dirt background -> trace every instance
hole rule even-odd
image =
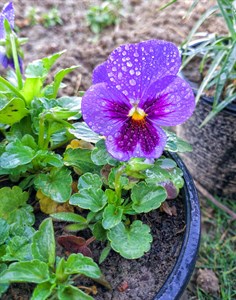
[[[36,0],[15,0],[14,5],[16,13],[16,22],[20,27],[20,35],[28,37],[29,41],[23,48],[25,55],[25,65],[30,61],[58,52],[66,48],[67,52],[59,62],[61,67],[68,67],[72,65],[80,65],[78,71],[73,73],[67,80],[68,86],[64,91],[67,94],[74,95],[80,85],[80,90],[86,90],[91,84],[91,75],[94,67],[103,62],[112,51],[114,49],[121,44],[137,42],[150,39],[162,39],[170,41],[179,46],[187,36],[196,21],[208,7],[216,2],[213,0],[201,0],[189,18],[185,18],[186,14],[193,0],[180,0],[162,11],[158,9],[169,1],[153,0],[128,0],[122,1],[123,6],[122,15],[118,25],[103,30],[99,37],[95,37],[94,33],[89,29],[86,20],[86,15],[88,8],[92,5],[99,5],[103,1],[93,0],[46,0],[42,1]],[[56,26],[47,29],[41,25],[29,26],[24,26],[28,9],[33,6],[37,8],[40,14],[47,13],[51,8],[56,7],[60,13],[63,22],[63,26]],[[219,30],[224,31],[224,27],[220,19],[213,17],[201,27],[201,31],[215,32]]]
[[[123,7],[123,14],[118,25],[103,30],[99,36],[95,36],[88,27],[86,20],[86,13],[90,5],[101,4],[101,1],[70,0],[46,0],[42,1],[28,0],[14,0],[14,4],[16,15],[16,23],[19,28],[19,36],[28,37],[29,41],[23,48],[25,55],[25,65],[32,60],[47,56],[56,52],[66,49],[67,51],[59,61],[58,67],[67,67],[80,64],[79,70],[66,77],[67,87],[63,90],[63,94],[75,95],[78,90],[86,90],[91,84],[91,75],[94,67],[104,61],[114,48],[124,43],[131,43],[151,39],[163,39],[173,42],[177,45],[181,44],[187,36],[193,25],[208,7],[215,3],[215,1],[201,0],[189,18],[184,18],[193,0],[181,0],[162,11],[157,10],[168,1],[152,0],[128,0],[122,1]],[[159,253],[163,255],[156,258],[155,264],[148,262],[152,267],[152,271],[140,265],[145,260],[149,260],[154,251],[154,249],[137,263],[136,267],[132,264],[128,265],[116,257],[116,264],[118,272],[115,279],[109,260],[103,265],[109,270],[107,277],[113,282],[114,290],[111,294],[105,293],[102,297],[98,295],[97,299],[106,299],[121,300],[130,299],[151,300],[171,269],[181,245],[181,239],[178,233],[183,227],[183,216],[178,209],[178,217],[171,217],[161,214],[156,219],[157,225],[156,230],[159,235],[155,243],[159,244]],[[47,13],[49,9],[56,7],[60,13],[63,22],[63,26],[58,25],[50,28],[46,28],[40,24],[32,26],[27,26],[27,10],[33,6],[39,10],[39,14]],[[212,18],[201,27],[201,31],[215,32],[219,30],[225,31],[222,21],[217,18]],[[32,285],[18,285],[18,289],[11,288],[9,297],[3,299],[28,299],[26,295],[20,298],[18,292],[24,290],[29,294],[32,289]],[[119,292],[118,287],[129,278],[128,288],[124,293]],[[164,274],[161,280],[154,279],[151,273],[157,269]],[[145,290],[146,294],[140,294],[140,286],[136,286],[139,280]],[[133,270],[140,274],[139,279],[134,277]],[[168,261],[168,257],[171,252],[173,260]],[[161,243],[165,241],[169,242],[169,247]],[[124,273],[120,274],[122,269]]]

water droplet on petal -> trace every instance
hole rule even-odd
[[[123,51],[122,54],[124,57],[126,55],[126,51]]]
[[[142,73],[140,71],[136,71],[136,75],[138,76]]]
[[[120,71],[118,74],[118,79],[121,79],[123,75]]]
[[[127,66],[130,67],[132,67],[132,63],[131,62],[127,62]]]
[[[116,67],[112,67],[112,71],[115,71],[113,72],[117,71],[117,68]]]
[[[132,68],[129,72],[131,76],[132,75],[135,73],[133,69]]]
[[[129,82],[131,86],[135,86],[136,85],[136,81],[133,79],[132,78]]]

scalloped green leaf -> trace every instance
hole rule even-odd
[[[76,254],[71,254],[68,258],[64,265],[64,273],[67,274],[82,274],[88,277],[93,278],[98,278],[101,276],[101,272],[97,264],[89,257],[84,256],[80,253]]]
[[[50,278],[48,265],[45,263],[38,260],[34,260],[30,261],[12,263],[9,267],[9,268],[1,273],[0,282],[0,283],[19,282],[25,282],[40,283],[48,281]]]
[[[147,184],[144,182],[140,182],[140,183],[136,185],[132,188],[131,195],[132,203],[133,201],[132,208],[138,213],[146,213],[152,210],[159,208],[164,201],[165,201],[167,197],[167,193],[164,187],[151,184]]]
[[[11,142],[6,146],[5,151],[0,157],[0,167],[6,169],[12,169],[17,167],[23,165],[30,163],[33,159],[36,153],[36,151],[30,147],[26,145],[24,145],[22,141],[18,139],[14,140],[16,141]]]
[[[18,122],[28,114],[28,111],[25,106],[25,102],[22,99],[18,98],[14,98],[8,102],[5,106],[1,108],[0,113],[0,123],[5,124],[11,125],[17,122]]]
[[[144,224],[140,221],[136,219],[128,228],[121,222],[116,226],[109,230],[107,235],[109,240],[111,243],[111,247],[123,257],[129,259],[135,259],[139,258],[144,255],[144,253],[150,250],[150,245],[152,241],[152,236],[150,233],[150,229],[148,225]]]
[[[41,189],[44,195],[48,196],[48,197],[57,202],[62,203],[67,201],[70,197],[72,189],[71,184],[72,186],[72,179],[70,170],[65,167],[59,168],[61,169],[55,168],[51,169],[50,173],[46,174],[39,174],[34,181],[34,183],[37,189]]]
[[[105,229],[110,229],[120,223],[122,219],[123,213],[123,208],[119,207],[116,206],[112,204],[108,204],[104,210],[103,215],[102,224]]]
[[[23,192],[21,188],[17,186],[12,187],[14,188],[7,187],[1,188],[0,191],[0,197],[1,201],[0,210],[0,218],[4,219],[5,220],[10,224],[17,222],[27,225],[32,225],[34,222],[34,214],[32,213],[33,209],[31,206],[27,204],[27,202],[29,195],[27,192]]]
[[[32,241],[32,246],[31,246],[33,258],[42,261],[46,263],[51,267],[53,268],[55,261],[55,254],[56,248],[55,244],[54,231],[52,221],[49,217],[48,219],[46,219],[40,224],[39,229],[34,235]]]
[[[81,176],[80,177],[78,183],[78,189],[80,190],[82,189],[92,187],[90,188],[98,189],[102,187],[102,181],[99,175],[90,173],[86,173]]]
[[[115,166],[119,163],[119,161],[113,158],[108,152],[105,145],[105,141],[103,138],[96,143],[95,147],[92,151],[91,158],[93,162],[97,165],[102,165],[109,164]]]
[[[5,251],[6,251],[5,255],[0,258],[4,261],[28,261],[32,259],[31,246],[29,238],[20,236],[16,236],[12,237],[6,247]]]
[[[176,134],[170,131],[165,130],[165,132],[167,136],[167,140],[165,148],[166,151],[173,152],[190,152],[193,150],[191,145],[187,142],[178,137],[177,136]]]
[[[74,135],[77,139],[81,139],[88,142],[95,143],[101,139],[101,136],[100,136],[91,130],[85,122],[77,122],[79,123],[74,123],[73,126],[74,127],[73,129],[69,129],[69,132]]]
[[[64,154],[64,163],[66,166],[70,166],[75,168],[76,172],[81,175],[87,172],[94,172],[99,173],[99,168],[92,162],[91,157],[91,150],[85,149],[79,149],[81,148],[74,149],[68,148]]]
[[[6,240],[9,236],[9,233],[10,229],[9,225],[6,221],[6,220],[0,218],[0,245],[2,245]]]
[[[69,201],[69,203],[73,205],[77,205],[82,208],[91,210],[93,212],[97,212],[99,211],[106,205],[107,201],[107,197],[104,192],[104,191],[100,189],[86,188],[88,189],[83,189],[78,193],[72,195]]]

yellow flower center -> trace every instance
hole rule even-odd
[[[144,119],[147,115],[144,111],[143,109],[137,107],[133,107],[129,112],[128,116],[132,118],[132,120],[136,121],[140,121]]]

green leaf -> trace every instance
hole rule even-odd
[[[32,225],[34,222],[34,216],[31,212],[32,208],[31,206],[26,204],[27,201],[29,196],[27,192],[23,192],[20,187],[14,186],[12,189],[8,187],[1,188],[0,191],[0,197],[1,201],[0,210],[0,218],[4,219],[10,224],[15,222],[19,222],[19,219],[18,214],[22,215],[23,219],[20,217],[22,224]],[[25,213],[25,211],[21,214],[22,209],[27,211]]]
[[[99,168],[95,165],[94,164],[91,159],[91,150],[85,149],[79,149],[81,148],[74,149],[68,148],[64,154],[64,164],[67,166],[71,166],[75,168],[77,173],[80,174],[82,174],[88,172],[94,172],[94,170],[97,174],[99,172]]]
[[[1,295],[5,293],[9,286],[9,284],[0,284],[0,298],[1,296]],[[1,277],[1,273],[7,269],[7,265],[3,263],[0,263],[0,275]]]
[[[107,232],[102,225],[102,222],[101,221],[97,221],[94,225],[90,227],[92,231],[93,236],[98,240],[101,241],[106,241],[107,239]]]
[[[55,250],[56,252],[55,244],[54,231],[52,222],[53,221],[49,218],[43,221],[40,225],[39,230],[34,234],[32,244],[32,254],[34,259],[37,259],[46,263],[51,267],[53,268],[54,267],[55,259]]]
[[[48,57],[43,58],[39,60],[36,60],[29,64],[28,65],[25,71],[25,77],[28,78],[40,78],[45,79],[50,69],[58,58],[66,51],[62,51],[57,53],[56,53]]]
[[[74,129],[69,129],[70,133],[74,135],[77,139],[81,139],[88,142],[95,143],[101,139],[101,137],[90,129],[85,122],[79,122],[73,124]]]
[[[15,236],[11,238],[6,248],[6,251],[5,255],[0,258],[4,261],[28,261],[32,259],[31,248],[30,242],[28,238],[21,236]]]
[[[77,205],[82,208],[92,210],[90,211],[97,212],[99,211],[106,205],[107,201],[107,197],[104,192],[103,190],[99,189],[88,188],[86,189],[82,189],[79,193],[73,194],[71,198],[70,199],[69,203],[73,205]]]
[[[14,142],[10,142],[6,147],[6,149],[4,153],[0,156],[0,166],[1,168],[10,169],[16,168],[16,167],[30,163],[34,157],[35,154],[35,150],[28,146],[25,146],[20,140],[16,139]]]
[[[39,97],[41,92],[41,87],[42,89],[43,82],[41,78],[26,78],[26,79],[24,83],[23,90],[22,88],[21,92],[25,99],[27,103],[30,103],[34,98],[35,97]]]
[[[17,122],[18,122],[28,114],[28,111],[25,106],[25,102],[20,98],[13,98],[12,100],[7,103],[4,107],[0,109],[0,123],[5,124],[11,125]]]
[[[10,229],[9,225],[5,220],[0,218],[0,245],[2,245],[6,240],[9,236],[9,229]]]
[[[118,161],[111,156],[108,152],[105,145],[105,141],[103,138],[96,143],[95,147],[92,152],[91,157],[92,161],[97,165],[102,165],[109,164],[114,166],[117,165]]]
[[[113,168],[112,168],[109,174],[108,179],[109,187],[114,189],[115,187],[115,179],[117,171],[119,172],[119,167]],[[119,179],[120,181],[119,183],[121,188],[124,189],[130,189],[129,184],[129,180],[125,175],[121,175]]]
[[[191,152],[192,150],[192,146],[187,142],[183,140],[176,136],[176,134],[170,131],[165,130],[165,132],[167,136],[167,142],[165,148],[166,151],[173,152]]]
[[[51,282],[45,282],[38,284],[34,290],[31,298],[29,299],[34,300],[44,300],[48,299],[49,296],[53,294],[52,293],[54,290],[56,286],[56,284],[52,284]]]
[[[89,226],[86,224],[74,223],[76,224],[70,224],[66,226],[65,225],[65,229],[64,227],[65,231],[73,232],[77,232],[85,229]]]
[[[146,213],[152,210],[159,208],[164,201],[166,200],[167,196],[166,190],[162,186],[158,186],[150,184],[146,184],[145,182],[140,182],[140,183],[136,185],[132,188],[131,195],[132,203],[133,201],[132,208],[138,213]]]
[[[68,258],[65,264],[65,271],[64,269],[65,274],[82,274],[88,277],[93,278],[98,278],[101,276],[101,272],[98,266],[91,258],[83,256],[81,253],[77,253],[79,254],[71,254]]]
[[[33,261],[20,262],[12,263],[7,270],[3,271],[0,278],[0,283],[19,282],[25,282],[40,283],[48,281],[50,279],[48,265],[45,263],[38,260],[31,260]]]
[[[65,76],[79,67],[80,66],[72,66],[72,67],[61,70],[58,72],[56,74],[54,78],[53,87],[53,91],[52,98],[56,98],[60,85],[62,81]]]
[[[81,176],[80,177],[78,183],[78,189],[80,190],[82,189],[92,187],[90,188],[98,189],[102,187],[102,181],[99,175],[90,173],[86,173]]]
[[[62,286],[59,286],[58,295],[58,299],[61,300],[93,300],[93,298],[87,294],[75,287],[70,285],[64,286],[60,285]]]
[[[70,197],[72,189],[71,187],[72,181],[71,173],[70,170],[65,167],[63,167],[59,169],[58,168],[54,168],[47,174],[39,174],[34,181],[34,183],[37,189],[41,189],[44,195],[48,196],[48,197],[57,202],[62,203],[67,201]]]
[[[122,221],[116,226],[109,230],[107,236],[111,243],[111,247],[123,257],[129,259],[136,259],[142,256],[145,252],[149,251],[150,247],[150,243],[152,242],[152,237],[150,233],[150,227],[140,221],[135,220],[129,227],[125,227]]]
[[[77,112],[76,116],[72,117],[72,119],[79,119],[81,116],[81,103],[82,97],[73,97],[66,96],[56,99],[58,106],[68,109],[68,110],[73,112]]]
[[[103,215],[103,217],[102,224],[105,229],[109,229],[117,225],[117,224],[121,222],[123,214],[123,209],[120,207],[116,207],[116,206],[112,204],[108,204],[104,210]]]
[[[99,264],[102,264],[108,256],[111,250],[111,247],[109,242],[108,244],[102,251],[99,258]]]
[[[69,222],[82,223],[86,224],[87,222],[87,220],[83,217],[75,213],[69,212],[61,212],[57,213],[54,213],[50,215],[52,217],[57,220],[62,221]]]

